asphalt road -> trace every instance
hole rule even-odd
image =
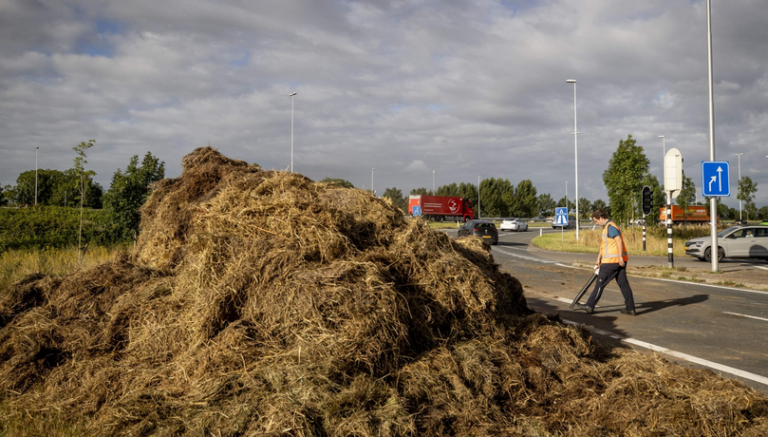
[[[540,231],[534,228],[528,232],[516,233],[500,233],[499,245],[491,248],[495,261],[520,280],[524,287],[529,307],[544,313],[558,313],[564,321],[587,325],[597,338],[642,351],[653,350],[671,361],[692,367],[707,368],[726,377],[738,379],[747,385],[768,394],[768,336],[764,335],[768,328],[768,292],[685,282],[629,276],[629,280],[632,287],[638,314],[634,316],[620,314],[619,310],[624,307],[621,294],[614,280],[607,288],[594,313],[589,315],[582,311],[569,309],[571,301],[591,276],[591,270],[572,267],[573,263],[592,264],[597,256],[549,252],[531,246],[530,242]],[[758,261],[753,264],[739,261],[729,265],[739,268],[742,275],[765,274],[766,262]],[[630,263],[667,265],[667,257],[632,257]],[[676,266],[689,264],[701,267],[702,262],[686,257],[674,260]],[[457,231],[449,230],[448,234],[455,237]],[[546,229],[542,232],[560,232]],[[586,303],[587,293],[581,301]]]

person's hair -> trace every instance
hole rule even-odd
[[[603,210],[599,209],[597,210],[595,210],[592,214],[592,218],[595,219],[608,219],[608,216]]]

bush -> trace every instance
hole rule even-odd
[[[80,213],[78,208],[51,206],[40,206],[33,208],[9,209],[0,209],[0,251],[7,249],[41,249],[46,247],[61,248],[77,244]],[[83,214],[83,244],[107,246],[119,243],[119,237],[112,224],[111,216],[107,210],[84,209]]]

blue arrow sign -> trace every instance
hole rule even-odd
[[[568,225],[568,221],[567,208],[565,207],[559,207],[557,208],[556,209],[556,219],[555,224],[558,225]]]
[[[729,167],[729,161],[702,161],[702,190],[703,196],[710,197],[730,197]]]

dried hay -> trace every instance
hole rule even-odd
[[[142,231],[134,253],[62,279],[35,275],[0,293],[0,421],[17,424],[19,434],[41,428],[28,422],[75,423],[88,435],[354,435],[358,436],[435,435],[768,435],[768,400],[748,388],[705,371],[687,370],[654,357],[611,351],[591,341],[587,332],[527,309],[519,281],[500,270],[482,243],[475,239],[452,240],[417,221],[407,223],[395,207],[364,192],[315,183],[298,174],[262,170],[225,157],[210,148],[201,148],[184,158],[182,176],[161,181],[142,210]]]

